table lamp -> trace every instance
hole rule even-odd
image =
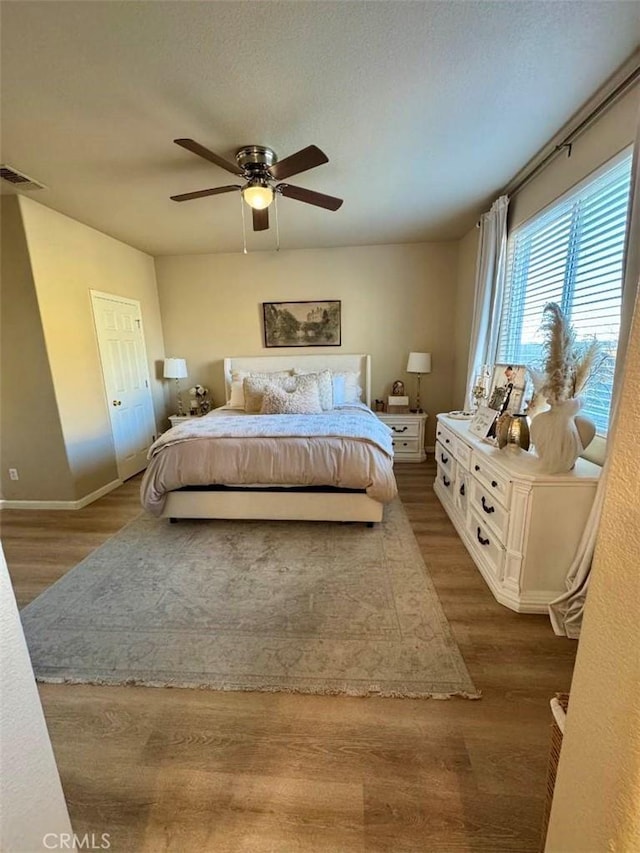
[[[186,360],[182,358],[164,358],[164,378],[175,379],[177,396],[178,416],[183,416],[184,412],[181,395],[180,383],[180,379],[188,377]]]
[[[406,372],[417,374],[417,385],[416,408],[417,413],[424,412],[420,405],[420,385],[421,375],[427,373],[431,373],[431,353],[410,352],[407,365]]]

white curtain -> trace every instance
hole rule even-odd
[[[498,337],[505,277],[507,234],[507,216],[509,200],[507,196],[501,196],[493,204],[490,211],[481,216],[479,245],[476,269],[475,296],[468,365],[465,409],[472,409],[474,402],[472,392],[475,378],[485,364],[493,364],[496,360]]]
[[[622,298],[621,326],[618,344],[609,435],[609,440],[613,439],[616,426],[618,402],[627,347],[634,311],[640,311],[638,298],[640,288],[640,118],[633,159],[630,204],[627,228]],[[605,462],[591,512],[576,555],[568,573],[566,581],[567,591],[549,605],[549,614],[556,635],[577,639],[580,633],[592,562],[603,504],[609,465]]]

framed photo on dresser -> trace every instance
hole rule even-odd
[[[469,428],[469,432],[478,438],[483,439],[487,438],[495,421],[498,416],[498,411],[488,406],[484,405],[479,407],[470,422]]]
[[[498,363],[494,365],[489,397],[488,406],[494,410],[515,414],[523,412],[530,399],[530,395],[528,393],[527,369],[525,365]]]

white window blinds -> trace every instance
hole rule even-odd
[[[539,215],[514,231],[508,240],[505,296],[503,301],[498,346],[498,361],[539,367],[542,359],[542,340],[540,325],[545,304],[551,301],[557,302],[570,319],[579,340],[587,341],[596,336],[610,354],[606,368],[584,393],[584,412],[595,421],[598,433],[603,435],[607,432],[620,319],[623,260],[631,174],[631,153],[624,153]]]

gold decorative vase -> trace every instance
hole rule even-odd
[[[530,448],[530,437],[528,421],[526,414],[511,414],[505,413],[499,417],[497,427],[497,439],[499,448],[512,447],[518,447],[526,451]]]

